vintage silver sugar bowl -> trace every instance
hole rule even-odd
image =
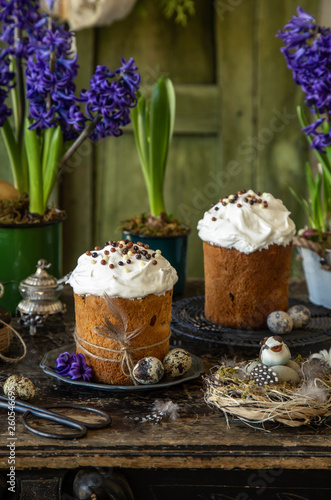
[[[23,298],[17,306],[17,311],[24,325],[30,327],[30,334],[33,335],[37,332],[37,326],[43,326],[47,322],[57,320],[62,317],[65,310],[65,305],[59,299],[63,289],[62,283],[67,279],[67,276],[58,280],[46,271],[51,265],[46,260],[42,259],[38,261],[36,273],[21,281],[19,285],[19,291]]]

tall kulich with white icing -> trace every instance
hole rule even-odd
[[[140,242],[127,241],[110,241],[102,248],[98,247],[80,256],[76,267],[68,281],[73,288],[75,301],[75,327],[76,350],[84,354],[87,362],[94,370],[94,381],[115,385],[132,385],[129,366],[145,356],[153,356],[162,360],[169,351],[170,328],[173,287],[178,279],[176,271],[158,250],[152,250]],[[111,330],[120,333],[118,337],[104,328],[106,317]],[[126,342],[115,340],[122,338],[126,337]]]
[[[288,310],[288,290],[291,260],[292,241],[295,231],[295,224],[290,218],[290,213],[280,200],[267,193],[260,194],[253,191],[242,190],[225,198],[221,199],[208,210],[198,224],[199,237],[203,240],[205,284],[205,316],[210,321],[233,329],[246,330],[266,328],[267,317],[273,310]]]

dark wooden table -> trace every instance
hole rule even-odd
[[[331,460],[331,432],[329,427],[302,427],[294,429],[280,426],[269,432],[254,429],[234,421],[227,427],[224,417],[217,411],[208,407],[204,401],[202,377],[167,389],[142,392],[112,392],[75,387],[44,374],[38,366],[43,355],[50,350],[72,342],[73,322],[72,290],[66,289],[63,296],[68,308],[64,325],[51,331],[46,329],[31,337],[27,331],[22,332],[28,348],[28,355],[18,364],[8,364],[0,361],[0,387],[10,374],[23,374],[30,378],[36,386],[37,394],[34,404],[55,406],[60,403],[82,403],[108,411],[113,420],[111,427],[103,430],[89,430],[86,437],[76,440],[58,440],[36,436],[28,432],[21,423],[20,416],[16,416],[15,454],[16,496],[8,493],[6,484],[8,471],[8,421],[6,411],[0,409],[0,499],[12,498],[45,500],[50,499],[73,499],[72,482],[77,470],[97,468],[104,481],[111,478],[116,482],[118,473],[122,474],[130,485],[135,499],[190,499],[211,500],[226,499],[247,500],[252,498],[283,499],[331,499],[331,487],[327,480],[330,476]],[[203,359],[206,372],[224,355],[234,355],[226,346],[215,347],[199,341],[193,342],[184,337],[174,336],[173,343],[188,349]],[[156,400],[176,402],[179,406],[179,418],[174,421],[163,421],[157,424],[141,421],[150,413]],[[187,294],[194,296],[203,294],[203,283],[199,280],[190,280]],[[291,294],[302,299],[308,298],[301,282],[292,281]],[[331,342],[319,345],[313,351],[331,347]],[[308,354],[302,349],[292,353]],[[252,354],[240,351],[239,355]],[[120,496],[111,498],[128,498]]]

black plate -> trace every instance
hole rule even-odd
[[[175,379],[164,378],[157,384],[122,386],[118,386],[100,383],[90,382],[86,382],[82,379],[72,380],[70,378],[64,377],[58,374],[55,369],[57,357],[64,352],[75,352],[75,343],[49,351],[43,358],[40,364],[40,366],[45,373],[66,383],[87,388],[94,389],[112,391],[142,391],[168,388],[199,377],[204,371],[203,361],[191,353],[192,365],[188,372],[181,376]]]
[[[224,327],[215,324],[207,320],[204,316],[204,296],[198,296],[180,300],[173,303],[171,330],[177,334],[185,336],[193,339],[216,344],[228,345],[242,347],[259,347],[262,339],[273,334],[268,329],[260,330],[237,330]],[[288,334],[284,334],[284,339],[288,346],[303,346],[331,340],[331,310],[322,307],[296,300],[290,299],[289,303],[290,307],[297,304],[304,305],[310,309],[312,317],[308,326],[304,328],[294,330]]]

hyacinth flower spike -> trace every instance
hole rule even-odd
[[[311,124],[300,106],[297,109],[299,119],[302,129],[320,164],[320,171],[315,174],[307,162],[306,167],[306,173],[310,200],[308,201],[298,196],[292,188],[291,191],[303,208],[308,218],[310,227],[322,232],[331,230],[331,131],[330,127],[331,117],[331,29],[318,24],[312,15],[306,12],[299,6],[296,15],[279,32],[277,37],[282,39],[284,45],[281,49],[288,67],[292,72],[295,83],[301,87],[305,95],[305,103],[310,110],[314,120]]]
[[[45,214],[50,194],[65,164],[83,142],[89,138],[94,141],[110,136],[116,137],[122,134],[122,128],[130,122],[130,110],[136,105],[140,79],[134,59],[121,60],[122,66],[113,72],[104,66],[98,66],[95,73],[92,77],[90,89],[81,91],[80,95],[76,96],[75,79],[78,73],[77,55],[73,49],[74,34],[59,25],[46,13],[40,13],[40,0],[0,0],[0,19],[1,27],[0,40],[3,46],[0,50],[0,125],[12,168],[15,186],[20,192],[29,194],[31,213]],[[12,110],[6,102],[10,92],[12,96]],[[14,128],[9,121],[9,117],[14,114]],[[52,8],[53,2],[48,0],[49,8]],[[85,104],[85,112],[80,108]]]

